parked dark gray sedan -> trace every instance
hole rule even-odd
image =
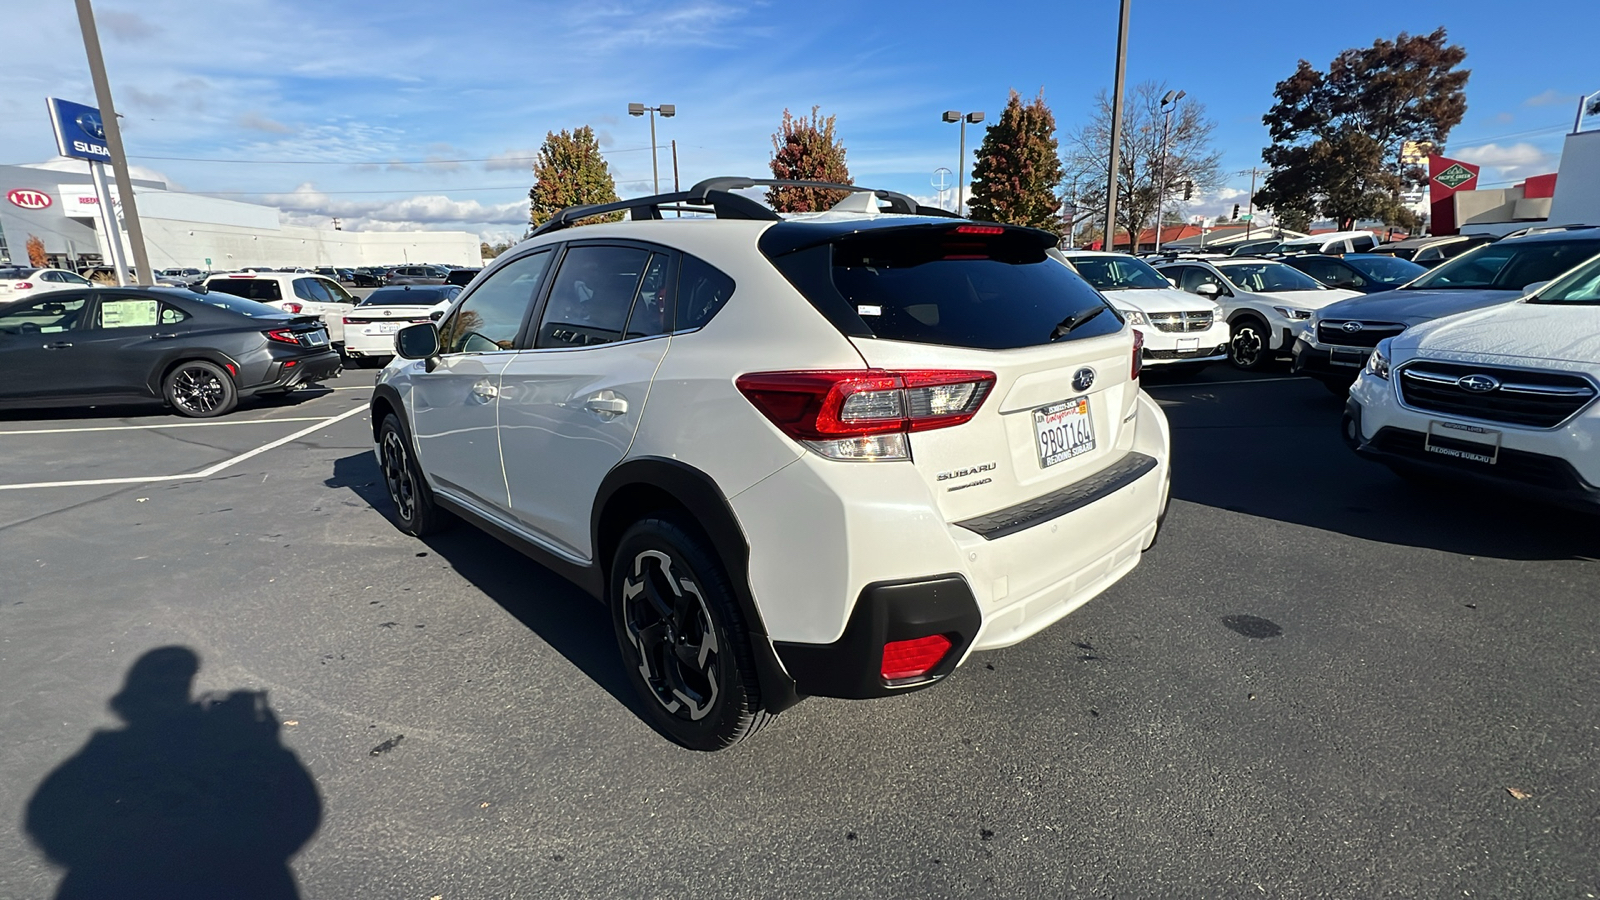
[[[1317,378],[1338,394],[1346,392],[1379,342],[1432,319],[1516,300],[1530,291],[1600,253],[1600,226],[1509,237],[1477,248],[1443,264],[1398,289],[1338,301],[1318,310],[1298,336],[1293,351],[1293,372]]]

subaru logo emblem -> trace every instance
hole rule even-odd
[[[1074,375],[1072,382],[1074,390],[1081,392],[1086,392],[1091,388],[1095,380],[1095,373],[1093,369],[1087,367],[1079,369]]]
[[[97,113],[92,111],[80,114],[76,119],[76,123],[84,133],[94,138],[103,140],[105,136],[103,123]]]
[[[1502,385],[1498,380],[1490,376],[1479,374],[1473,374],[1461,377],[1457,381],[1457,386],[1463,390],[1476,393],[1486,393],[1497,389]]]
[[[1354,321],[1350,321],[1344,323],[1341,327],[1344,332],[1351,333],[1356,333],[1362,331],[1363,327],[1362,323]]]

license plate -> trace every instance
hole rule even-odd
[[[1430,421],[1425,442],[1425,451],[1462,460],[1491,465],[1497,464],[1502,432],[1472,425],[1450,422]]]
[[[1176,340],[1176,350],[1180,352],[1194,352],[1199,350],[1199,338],[1180,338]]]
[[[379,323],[366,329],[366,334],[386,335],[396,333],[400,327],[400,323]]]
[[[325,346],[328,342],[328,337],[325,331],[320,330],[311,332],[306,335],[308,345],[313,347],[318,346]]]
[[[1330,349],[1330,364],[1338,366],[1360,367],[1365,365],[1371,354],[1371,350],[1355,350],[1335,347]]]
[[[1033,410],[1037,452],[1041,468],[1045,468],[1095,449],[1095,442],[1087,397],[1080,397]]]

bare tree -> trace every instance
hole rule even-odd
[[[1162,138],[1167,119],[1160,102],[1168,89],[1166,83],[1142,82],[1129,91],[1124,108],[1118,183],[1118,229],[1126,229],[1135,241],[1142,230],[1154,224],[1162,196],[1169,202],[1182,197],[1184,184],[1192,184],[1194,192],[1205,193],[1221,187],[1220,152],[1211,149],[1215,123],[1206,117],[1205,105],[1187,97],[1177,103],[1166,137],[1164,168]],[[1063,140],[1066,182],[1077,187],[1074,206],[1079,210],[1104,210],[1110,151],[1111,102],[1105,91],[1099,92],[1088,122]]]

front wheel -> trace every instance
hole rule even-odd
[[[437,507],[432,493],[410,449],[410,444],[397,416],[391,412],[381,422],[378,439],[380,463],[386,489],[394,508],[396,523],[403,532],[419,537],[441,530],[446,521],[446,513]]]
[[[181,363],[169,372],[163,383],[163,394],[166,402],[182,415],[189,417],[204,418],[220,416],[232,411],[238,404],[238,391],[233,379],[222,367],[204,360],[192,360]]]
[[[1228,348],[1229,361],[1237,368],[1246,371],[1258,371],[1264,367],[1271,357],[1270,336],[1266,326],[1257,319],[1245,317],[1240,319],[1232,325],[1232,334]]]
[[[624,533],[612,562],[607,591],[614,627],[630,682],[641,697],[649,722],[670,739],[693,750],[714,751],[733,746],[751,735],[775,715],[762,708],[748,632],[723,568],[698,531],[665,516],[639,520]]]

